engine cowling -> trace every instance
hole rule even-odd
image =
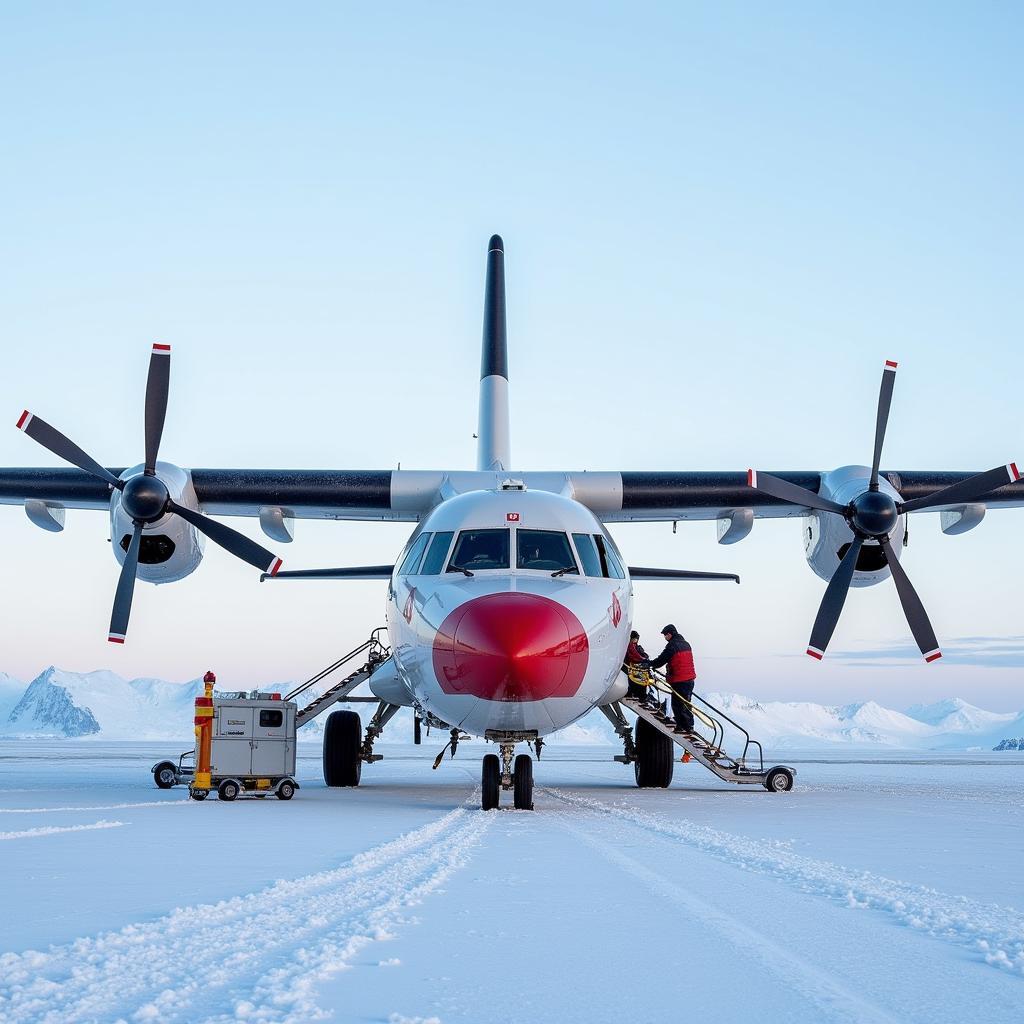
[[[145,526],[141,537],[137,578],[156,584],[175,582],[188,576],[200,565],[205,548],[205,537],[179,515],[165,514],[159,519]],[[188,471],[169,463],[157,461],[155,474],[166,486],[173,502],[199,512],[199,503]],[[133,531],[133,522],[121,506],[121,491],[113,491],[110,508],[112,549],[118,564],[123,565]],[[143,474],[144,466],[140,464],[126,469],[119,477],[125,481]]]
[[[830,581],[854,538],[853,530],[841,516],[814,512],[804,517],[803,534],[806,559],[813,571],[823,580]],[[845,505],[868,490],[871,468],[863,466],[845,466],[824,475],[818,494]],[[862,547],[851,584],[856,587],[872,586],[888,578],[891,574],[880,545],[874,540],[867,540]],[[890,542],[897,556],[901,554],[906,534],[906,514],[898,517],[896,528],[890,533]],[[879,477],[879,490],[898,502],[902,500],[901,495],[884,477]]]

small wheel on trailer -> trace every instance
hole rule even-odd
[[[288,780],[284,780],[279,785],[276,791],[277,798],[281,800],[290,800],[294,796],[295,790],[294,784]]]
[[[674,744],[670,737],[661,732],[644,719],[638,717],[636,725],[635,742],[637,760],[634,763],[636,785],[641,788],[667,788],[672,782],[674,766]]]
[[[240,790],[239,784],[235,780],[228,779],[221,782],[218,788],[218,798],[223,801],[233,801],[238,797]]]
[[[360,784],[362,761],[362,730],[360,717],[355,711],[339,710],[330,714],[325,727],[323,745],[323,768],[325,783],[330,787],[356,787]]]
[[[481,806],[484,811],[499,808],[501,784],[501,773],[498,755],[492,753],[484,756],[482,763],[482,778],[481,782],[482,792]]]
[[[765,788],[770,792],[788,792],[793,788],[794,782],[794,775],[790,769],[783,767],[776,767],[769,772],[764,783]]]
[[[153,768],[153,775],[155,783],[158,788],[165,789],[172,788],[175,784],[177,776],[177,772],[175,764],[169,761],[162,761]]]
[[[532,759],[529,754],[520,754],[515,758],[513,774],[514,808],[518,810],[533,810],[533,766]]]
[[[209,794],[209,790],[203,789],[190,789],[189,794],[192,799],[198,801],[205,800]]]

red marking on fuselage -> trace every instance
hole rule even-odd
[[[506,522],[520,522],[520,514],[517,512],[510,512],[506,514]]]
[[[411,623],[414,609],[414,600],[416,592],[416,588],[410,586],[407,599],[402,612],[403,616],[407,622]]]
[[[613,627],[617,628],[621,621],[622,615],[622,609],[616,593],[613,592],[612,597],[612,603],[609,610]]]
[[[487,595],[465,602],[448,615],[437,632],[433,646],[433,669],[443,692],[473,696],[496,701],[537,701],[555,697],[572,697],[580,690],[589,662],[589,642],[584,628],[572,610],[550,599],[536,595],[516,592]]]

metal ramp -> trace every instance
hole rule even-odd
[[[695,730],[687,733],[675,733],[673,726],[666,724],[667,716],[659,710],[654,710],[634,698],[624,697],[609,708],[601,708],[624,740],[625,752],[614,759],[627,764],[637,761],[637,754],[629,726],[621,709],[626,708],[672,742],[723,781],[744,785],[759,784],[772,791],[783,792],[791,790],[796,772],[794,768],[782,764],[765,768],[761,743],[751,738],[746,730],[722,711],[695,693],[688,703],[694,715]],[[724,748],[726,723],[731,726],[744,738],[742,754],[731,756]],[[663,690],[659,691],[668,694],[672,690]]]
[[[299,709],[296,715],[296,727],[300,727],[317,717],[336,703],[345,699],[377,703],[377,697],[352,698],[348,696],[361,684],[368,680],[390,657],[390,650],[381,642],[380,635],[382,629],[377,629],[368,640],[339,659],[287,694],[284,699],[297,701],[301,695],[345,665],[350,663],[361,655],[365,655],[366,660],[337,683]]]

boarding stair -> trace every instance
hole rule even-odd
[[[688,705],[694,716],[694,730],[687,732],[677,732],[665,710],[674,690],[660,675],[643,669],[652,703],[660,697],[666,701],[654,708],[639,698],[623,697],[611,709],[610,720],[615,724],[615,715],[624,722],[620,708],[627,709],[683,750],[682,761],[695,760],[724,781],[737,784],[758,784],[775,791],[786,791],[792,787],[795,771],[792,767],[781,765],[765,767],[762,744],[750,736],[749,732],[721,710],[696,693],[688,700],[678,693],[673,694]],[[725,750],[726,731],[729,725],[742,737],[742,752],[735,757]],[[626,742],[626,754],[615,757],[618,762],[629,763],[637,759],[632,742]]]
[[[361,684],[369,679],[391,656],[390,650],[381,639],[384,626],[374,631],[368,640],[322,670],[287,694],[284,699],[296,701],[305,693],[343,667],[349,665],[362,655],[366,660],[347,675],[297,711],[296,726],[300,727],[317,717],[332,706],[342,700],[354,701],[377,702],[375,697],[353,698],[349,695]]]

